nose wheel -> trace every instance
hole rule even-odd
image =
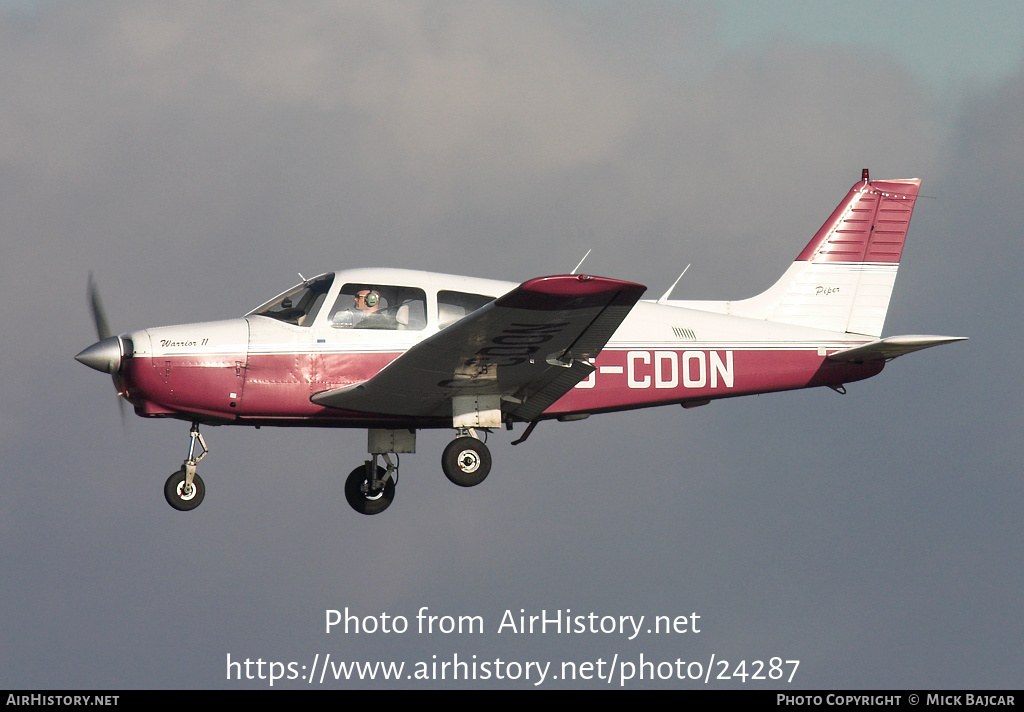
[[[165,499],[171,507],[179,511],[189,511],[199,506],[205,497],[205,485],[202,479],[196,472],[197,464],[209,451],[204,439],[199,430],[198,422],[193,422],[190,432],[190,444],[188,457],[183,463],[182,467],[168,478],[165,484],[164,491]],[[196,454],[197,445],[202,449],[200,453]]]
[[[488,448],[481,440],[470,436],[461,436],[452,441],[445,449],[442,458],[442,468],[447,478],[456,485],[463,487],[471,487],[480,484],[488,475],[491,468],[491,456]]]
[[[169,505],[178,511],[189,511],[199,506],[205,497],[205,485],[202,479],[198,474],[194,474],[191,483],[187,483],[187,476],[184,468],[170,475],[165,484],[164,492],[165,498]]]

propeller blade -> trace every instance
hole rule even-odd
[[[97,286],[90,271],[88,283],[89,297],[92,314],[99,339],[101,341],[108,338],[112,335],[110,331]]]
[[[127,426],[125,405],[125,401],[119,394],[117,400],[118,401],[120,418],[123,432],[127,437]]]
[[[76,356],[76,360],[97,370],[111,373],[118,395],[119,413],[123,432],[127,435],[127,427],[125,403],[121,396],[122,386],[118,376],[124,345],[120,337],[111,338],[112,336],[96,283],[91,271],[88,280],[88,294],[91,311],[99,341]]]

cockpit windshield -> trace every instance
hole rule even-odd
[[[316,317],[334,280],[334,274],[330,273],[308,280],[252,311],[247,316],[259,315],[268,317],[299,326],[310,326]]]

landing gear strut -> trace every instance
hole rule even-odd
[[[180,511],[189,511],[199,506],[205,497],[205,485],[202,479],[196,472],[196,465],[209,451],[204,439],[199,430],[199,422],[193,422],[190,432],[190,444],[188,457],[183,463],[182,468],[171,475],[166,482],[164,489],[165,499],[171,507]],[[196,448],[197,442],[202,450],[196,457]]]
[[[491,456],[486,444],[475,436],[475,432],[471,429],[460,429],[460,435],[445,448],[442,458],[442,468],[447,478],[456,485],[463,487],[471,487],[480,484],[488,476],[491,466]]]
[[[388,508],[395,496],[395,486],[398,479],[399,453],[415,453],[416,430],[402,429],[368,429],[368,449],[371,458],[350,473],[345,482],[345,494],[348,504],[357,512],[368,515],[378,514]],[[383,458],[384,466],[378,465],[378,458]]]

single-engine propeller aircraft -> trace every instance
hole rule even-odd
[[[441,469],[459,487],[481,484],[491,469],[491,456],[481,436],[502,425],[527,424],[516,444],[524,441],[541,420],[573,421],[598,413],[673,404],[691,408],[722,398],[820,386],[845,393],[845,384],[877,375],[890,358],[964,338],[920,335],[880,337],[919,186],[920,179],[871,181],[866,171],[778,281],[762,294],[740,301],[683,301],[669,299],[672,288],[657,301],[639,300],[647,287],[626,281],[575,273],[532,279],[521,284],[401,269],[348,269],[307,279],[240,318],[111,334],[90,277],[92,309],[100,340],[77,355],[77,361],[112,375],[117,392],[143,417],[191,421],[189,452],[181,468],[166,481],[165,498],[175,510],[192,510],[204,500],[205,486],[195,467],[208,451],[200,425],[297,426],[367,428],[369,459],[354,469],[345,482],[345,498],[357,512],[376,515],[392,503],[398,474],[398,453],[414,453],[417,429],[454,428],[458,434],[444,450]]]

